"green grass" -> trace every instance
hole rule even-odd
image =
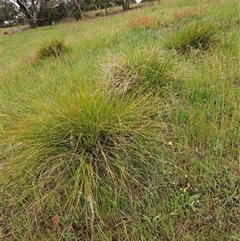
[[[109,91],[114,93],[117,92],[121,94],[125,94],[133,92],[137,89],[142,89],[144,93],[150,92],[156,95],[169,95],[181,89],[182,83],[184,81],[189,77],[191,66],[185,61],[180,58],[176,53],[169,51],[165,51],[158,46],[160,45],[152,44],[150,40],[147,45],[148,46],[142,44],[134,48],[126,49],[124,53],[118,54],[114,53],[109,55],[104,62],[102,69],[105,73],[106,79],[106,88],[109,88]]]
[[[171,0],[145,8],[139,8],[124,14],[61,24],[1,36],[1,91],[0,132],[1,157],[0,239],[5,240],[107,240],[161,240],[165,241],[196,240],[239,240],[240,180],[240,134],[239,24],[238,1],[204,0]],[[72,51],[49,58],[35,59],[36,52],[53,39],[61,39]],[[198,34],[207,39],[208,48],[202,48],[202,44],[190,47],[190,51],[178,51],[176,43],[189,47],[189,38]],[[128,28],[129,24],[146,16],[159,23],[146,28]],[[205,24],[215,28],[210,37],[208,32],[200,31]],[[196,31],[183,35],[193,23]],[[133,86],[128,84],[134,79]],[[168,51],[169,46],[175,47]]]
[[[11,167],[7,175],[11,173],[14,177],[5,187],[10,189],[13,196],[21,189],[21,194],[18,198],[18,205],[11,207],[12,212],[16,211],[20,220],[35,217],[45,225],[51,227],[47,220],[49,216],[63,216],[68,225],[78,222],[75,226],[80,229],[86,225],[86,237],[94,235],[93,224],[95,219],[101,220],[106,218],[101,215],[102,210],[109,212],[116,209],[115,205],[122,203],[121,211],[127,209],[132,205],[134,193],[147,188],[144,179],[147,171],[152,162],[156,157],[158,150],[157,146],[162,136],[155,137],[155,131],[159,129],[149,117],[155,114],[155,108],[151,105],[148,97],[144,98],[135,95],[124,99],[118,96],[109,99],[103,92],[90,93],[89,88],[85,91],[82,87],[74,86],[70,92],[56,95],[52,94],[48,99],[29,100],[33,103],[27,112],[7,114],[3,117],[13,124],[9,129],[8,125],[3,128],[7,130],[5,134],[14,142],[18,159],[13,164],[16,168]],[[38,228],[38,223],[31,223],[32,229]],[[26,209],[31,209],[30,213],[26,216]],[[21,222],[16,221],[15,226],[20,226]],[[143,115],[147,116],[144,122]],[[5,157],[11,158],[11,154]],[[3,202],[8,201],[3,198]]]
[[[179,52],[182,53],[186,53],[192,50],[207,50],[211,48],[214,42],[212,37],[216,32],[216,28],[210,21],[210,23],[206,21],[204,22],[199,20],[195,20],[185,27],[181,28],[180,29],[180,30],[172,35],[171,35],[165,40],[166,42],[165,47],[167,48],[174,49]]]

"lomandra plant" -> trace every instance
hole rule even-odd
[[[187,78],[189,70],[189,63],[183,62],[175,52],[171,51],[162,50],[159,45],[150,46],[139,46],[134,49],[130,49],[118,54],[110,54],[103,62],[103,68],[105,72],[107,87],[111,87],[111,92],[125,94],[130,93],[138,89],[143,91],[145,93],[163,94],[167,92],[177,91],[181,87],[182,81]]]
[[[106,216],[113,213],[120,218],[135,206],[142,193],[147,187],[147,181],[151,173],[152,162],[157,162],[160,149],[159,142],[160,137],[159,126],[152,118],[155,113],[155,108],[148,95],[142,96],[134,94],[123,97],[118,95],[109,97],[102,91],[91,93],[77,86],[74,91],[62,94],[52,93],[51,100],[37,101],[32,101],[28,112],[16,113],[4,112],[4,132],[12,148],[5,154],[6,164],[2,180],[3,194],[1,200],[1,212],[4,223],[3,234],[11,236],[15,240],[28,240],[45,235],[53,234],[52,240],[59,238],[58,234],[65,238],[75,234],[84,241],[90,239],[99,226],[108,222]]]
[[[44,44],[37,50],[36,57],[38,59],[43,59],[47,57],[56,57],[61,55],[64,53],[69,52],[70,49],[65,42],[61,39],[52,39],[52,40]]]
[[[205,21],[197,20],[185,26],[180,28],[180,30],[169,35],[165,40],[165,48],[170,49],[174,49],[178,51],[180,53],[187,53],[191,51],[192,50],[206,50],[210,49],[213,45],[214,41],[214,36],[217,30],[216,26],[213,23]]]

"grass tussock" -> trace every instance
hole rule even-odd
[[[161,136],[156,137],[155,133],[160,132],[159,125],[150,118],[155,114],[155,109],[147,97],[140,97],[133,95],[126,97],[115,96],[108,100],[103,93],[98,92],[91,94],[78,88],[74,93],[66,93],[60,96],[52,94],[51,100],[43,103],[34,103],[29,113],[10,114],[4,113],[11,121],[12,125],[4,127],[5,132],[13,146],[14,154],[10,151],[4,156],[14,160],[11,166],[5,170],[4,177],[10,176],[14,177],[3,187],[6,191],[2,198],[2,203],[8,207],[3,210],[4,214],[11,212],[10,217],[4,220],[4,226],[11,227],[12,231],[18,235],[23,235],[25,227],[20,230],[16,230],[24,219],[25,225],[30,225],[32,232],[40,232],[45,228],[53,230],[57,227],[54,221],[58,220],[57,226],[61,232],[71,233],[86,227],[83,237],[87,238],[95,232],[94,224],[104,222],[104,215],[113,211],[122,216],[132,205],[138,203],[133,201],[140,197],[147,187],[146,179],[151,172],[151,163],[157,161],[156,157],[160,149],[158,145]],[[9,203],[8,196],[10,195],[17,197]],[[71,231],[63,231],[66,226],[71,227]],[[33,217],[35,221],[28,223]],[[2,230],[6,234],[8,230]],[[18,218],[13,220],[13,216]],[[104,209],[106,213],[102,213]]]
[[[239,115],[240,111],[239,50],[239,25],[238,0],[209,0],[169,0],[161,4],[139,9],[128,14],[121,14],[94,21],[71,22],[59,23],[54,28],[33,29],[14,35],[7,35],[2,38],[2,69],[0,121],[0,187],[0,240],[16,241],[49,240],[53,241],[76,240],[93,241],[139,240],[143,241],[154,240],[170,241],[191,240],[201,241],[208,240],[235,241],[240,239],[239,229],[240,191],[239,175],[240,137]],[[47,58],[42,61],[22,63],[37,51],[40,43],[56,37],[60,39],[65,38],[72,47],[71,55],[61,58]],[[161,25],[151,28],[126,29],[126,25],[133,17],[149,16],[161,20]],[[213,26],[209,31],[216,31],[206,42],[206,51],[199,47],[200,40],[195,41],[197,50],[188,43],[191,36],[206,35],[202,28],[205,24]],[[194,33],[178,36],[195,24],[200,24]],[[191,7],[200,10],[201,15],[182,12]],[[187,47],[179,50],[174,47],[178,41]],[[215,35],[219,39],[212,48]],[[167,50],[165,44],[172,41]],[[19,47],[25,51],[16,52]]]
[[[212,47],[214,42],[214,38],[213,38],[217,31],[216,27],[213,23],[199,20],[196,20],[179,29],[177,32],[170,35],[165,39],[165,47],[169,49],[174,49],[179,52],[182,53],[187,53],[191,51],[192,50],[208,50]]]
[[[41,47],[37,50],[36,57],[38,59],[43,59],[49,57],[57,57],[65,53],[69,52],[69,48],[63,40],[58,39],[54,39],[46,43]]]
[[[155,94],[162,94],[168,92],[176,91],[181,88],[182,81],[187,78],[189,71],[189,66],[186,62],[184,63],[174,52],[162,50],[158,45],[153,46],[141,46],[137,48],[128,50],[117,55],[111,55],[104,61],[105,63],[103,67],[107,81],[107,85],[111,88],[110,92],[117,92],[121,94],[125,94],[139,89],[145,92],[151,92]]]

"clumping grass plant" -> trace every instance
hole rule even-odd
[[[69,47],[67,45],[63,40],[59,39],[52,39],[52,40],[46,43],[38,49],[36,55],[38,60],[39,59],[43,59],[49,57],[56,57],[61,55],[69,51]]]
[[[240,136],[239,115],[240,111],[239,50],[239,4],[237,0],[168,0],[157,6],[139,9],[128,14],[120,14],[95,21],[82,20],[81,24],[70,21],[51,26],[3,36],[2,41],[2,78],[0,118],[0,191],[0,240],[29,241],[36,240],[69,241],[164,240],[178,241],[183,240],[224,240],[233,241],[240,240],[239,225],[239,193],[240,187],[239,176]],[[185,52],[164,46],[163,39],[169,40],[196,22],[218,26],[217,31],[208,41],[211,52],[191,47]],[[37,51],[39,45],[51,37],[64,38],[73,48],[70,55],[33,62],[28,60],[32,53]],[[161,20],[161,25],[148,29],[126,29],[126,25],[133,17],[150,16]],[[212,45],[215,35],[218,40]],[[15,51],[20,46],[23,51]]]
[[[128,97],[114,96],[110,99],[101,90],[91,94],[77,86],[73,92],[52,95],[50,100],[33,101],[28,113],[24,112],[18,114],[5,112],[4,118],[9,119],[9,123],[3,127],[8,140],[12,147],[5,154],[5,158],[12,160],[10,166],[7,166],[3,175],[5,180],[4,187],[5,192],[0,200],[4,207],[1,211],[6,218],[4,222],[4,235],[9,233],[18,241],[28,229],[27,237],[50,230],[58,236],[60,232],[65,235],[70,235],[82,229],[82,238],[85,240],[93,234],[97,228],[99,223],[107,221],[105,216],[116,212],[118,222],[127,213],[132,205],[137,205],[136,201],[148,187],[146,183],[152,163],[157,161],[157,154],[160,148],[158,144],[160,137],[155,135],[159,130],[159,126],[151,118],[155,113],[155,108],[149,100],[149,96],[128,95]]]
[[[177,91],[181,86],[183,80],[187,79],[190,67],[188,63],[184,62],[180,58],[175,52],[171,51],[162,50],[159,45],[139,46],[134,49],[130,49],[118,54],[110,54],[104,61],[103,68],[107,81],[107,85],[111,88],[110,92],[125,94],[139,89],[145,92],[149,92],[162,95],[171,92]]]
[[[214,41],[213,37],[217,30],[216,26],[211,22],[209,22],[201,20],[194,20],[194,21],[187,25],[180,28],[178,31],[171,34],[165,39],[165,48],[170,49],[174,49],[180,53],[187,53],[191,51],[192,50],[207,50],[211,48],[214,42]]]

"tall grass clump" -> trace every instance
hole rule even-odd
[[[155,113],[155,109],[149,96],[128,95],[127,97],[113,96],[109,99],[106,94],[101,91],[91,93],[76,86],[75,90],[59,94],[53,93],[50,100],[32,100],[29,109],[13,113],[8,110],[3,114],[4,122],[3,129],[7,138],[8,150],[5,154],[6,165],[3,175],[1,206],[1,214],[4,221],[3,228],[3,235],[9,235],[15,240],[29,240],[33,238],[37,239],[44,234],[53,234],[52,240],[57,239],[60,234],[68,240],[77,232],[80,240],[87,240],[96,232],[100,233],[99,226],[107,224],[109,215],[115,215],[115,222],[120,222],[129,212],[132,206],[136,206],[142,194],[147,188],[147,181],[151,176],[151,166],[153,162],[157,162],[160,135],[155,134],[160,132],[159,127],[151,118]]]
[[[46,43],[38,49],[36,55],[37,59],[43,59],[49,57],[56,57],[61,55],[67,52],[69,52],[69,48],[65,42],[63,40],[59,39],[52,39],[52,40]]]
[[[157,94],[165,94],[169,92],[176,91],[181,87],[182,82],[187,76],[189,66],[186,62],[184,63],[177,54],[171,51],[162,50],[158,45],[140,46],[134,49],[130,49],[118,54],[110,54],[104,61],[103,67],[107,81],[107,86],[110,86],[112,92],[124,94],[140,89],[145,93],[147,92]]]
[[[164,46],[168,49],[174,49],[180,53],[187,53],[191,51],[192,50],[206,50],[210,49],[213,45],[214,41],[214,34],[216,33],[217,29],[215,25],[213,23],[199,20],[197,20],[187,25],[182,27],[175,33],[171,34],[167,37],[166,37]]]

